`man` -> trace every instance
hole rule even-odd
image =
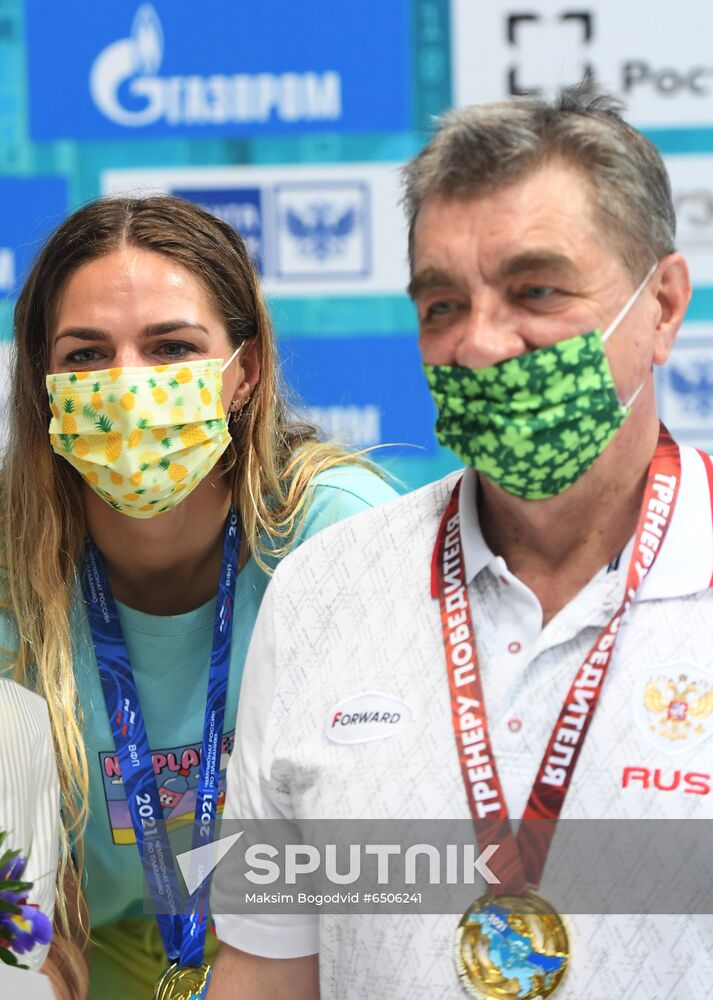
[[[677,449],[658,426],[652,371],[667,361],[691,294],[686,262],[674,249],[674,214],[666,171],[652,144],[622,121],[608,100],[580,89],[565,94],[555,107],[528,101],[470,108],[447,115],[432,141],[405,169],[412,275],[409,290],[418,309],[421,354],[439,412],[437,431],[468,467],[460,473],[327,531],[278,568],[260,613],[241,695],[238,748],[229,769],[229,808],[237,816],[471,818],[487,843],[489,819],[713,818],[709,737],[713,736],[713,543],[710,460],[690,448]],[[485,896],[475,903],[460,931],[456,915],[217,916],[222,947],[209,1000],[233,998],[454,998],[462,996],[550,996],[579,1000],[683,998],[704,994],[713,977],[713,921],[710,916],[552,916],[561,943],[548,952],[537,935],[550,918],[545,905],[519,922],[517,905]],[[405,705],[397,732],[342,737],[339,720],[363,694]],[[547,856],[523,850],[513,879],[518,892],[539,884]],[[513,940],[532,952],[523,980],[515,978]]]

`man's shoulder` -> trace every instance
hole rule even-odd
[[[377,547],[384,557],[401,555],[405,547],[423,546],[431,549],[441,516],[460,473],[452,473],[444,478],[401,496],[356,514],[343,521],[326,527],[317,534],[307,539],[300,547],[281,562],[275,573],[275,578],[285,582],[299,576],[305,563],[321,562],[331,567],[338,562]]]

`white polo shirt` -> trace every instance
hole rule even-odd
[[[453,733],[438,602],[430,594],[430,560],[440,519],[458,474],[321,532],[280,565],[265,596],[253,636],[241,692],[236,749],[229,766],[226,816],[309,818],[470,818]],[[713,574],[713,516],[706,465],[694,449],[682,448],[682,487],[663,548],[620,632],[610,671],[563,808],[562,819],[713,818],[713,693]],[[539,601],[486,546],[477,521],[476,474],[467,470],[460,496],[464,551],[492,743],[510,816],[521,816],[547,742],[576,671],[600,631],[621,604],[631,542],[616,565],[603,568],[543,629]],[[462,998],[452,955],[458,915],[279,915],[216,916],[218,937],[237,948],[262,956],[287,958],[319,952],[322,1000]],[[680,1000],[707,995],[713,982],[713,916],[568,916],[572,958],[557,1000]],[[363,694],[406,702],[410,719],[387,739],[336,742],[330,736],[331,720]]]

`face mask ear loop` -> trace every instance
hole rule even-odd
[[[243,347],[246,341],[242,341],[241,343],[235,350],[230,357],[221,368],[221,374],[225,372],[225,371],[239,353]]]
[[[645,384],[643,381],[641,384],[635,391],[626,403],[622,405],[623,410],[628,413],[634,402],[637,398],[643,389]]]
[[[623,320],[638,299],[643,290],[658,266],[658,261],[651,266],[641,283],[605,331],[601,338],[602,345],[606,342]]]

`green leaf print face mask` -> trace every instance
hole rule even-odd
[[[427,381],[438,410],[435,436],[464,462],[513,495],[524,499],[537,500],[560,494],[574,484],[604,450],[629,413],[642,384],[625,405],[619,400],[603,345],[631,309],[655,270],[655,264],[603,335],[597,329],[479,370],[453,365],[424,365]]]

